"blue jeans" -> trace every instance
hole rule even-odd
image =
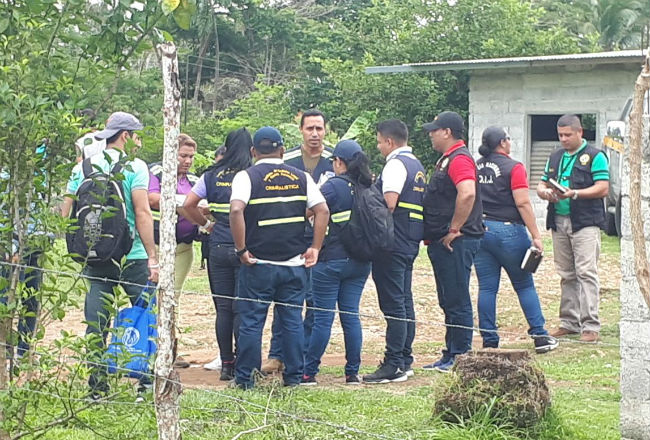
[[[528,322],[530,335],[544,335],[548,334],[544,328],[545,320],[541,310],[539,299],[535,287],[532,274],[521,270],[520,266],[525,254],[531,243],[524,225],[486,220],[487,230],[475,259],[475,267],[479,283],[478,311],[479,319],[479,327],[488,331],[481,330],[484,346],[498,346],[499,338],[497,331],[496,314],[496,301],[502,267],[506,271],[517,294],[521,308]]]
[[[465,353],[471,349],[473,320],[472,307],[469,289],[469,280],[474,257],[480,245],[481,239],[467,236],[461,236],[452,242],[453,252],[449,251],[441,242],[435,241],[428,246],[427,252],[433,267],[437,290],[439,304],[445,315],[446,333],[445,337],[446,348],[443,352],[443,357],[453,358],[457,355]],[[461,326],[466,328],[453,327]]]
[[[345,375],[357,375],[361,361],[362,334],[361,323],[358,315],[359,311],[359,305],[363,289],[371,268],[371,263],[349,259],[338,259],[318,263],[312,268],[313,300],[315,308],[320,308],[334,310],[337,304],[340,311],[350,312],[355,314],[339,314],[340,319],[344,334],[346,357]],[[308,346],[305,361],[305,369],[304,374],[312,376],[318,373],[318,368],[329,341],[335,313],[317,310],[314,313],[314,322],[311,337],[306,345]]]
[[[122,268],[111,262],[93,266],[87,265],[83,271],[84,275],[92,277],[89,281],[89,289],[85,297],[84,312],[86,326],[86,335],[97,335],[93,342],[93,346],[88,356],[91,363],[91,374],[89,378],[89,384],[92,389],[103,389],[106,385],[106,369],[93,363],[100,363],[106,348],[106,340],[113,316],[113,306],[114,290],[119,284],[124,289],[132,305],[136,302],[143,289],[140,285],[146,285],[149,277],[148,260],[144,259],[127,260]],[[140,383],[151,383],[152,379],[148,376],[144,376],[140,379]]]
[[[390,317],[414,320],[415,316],[413,304],[413,299],[411,287],[413,262],[416,256],[400,254],[383,253],[372,261],[372,276],[376,286],[380,308],[387,321],[386,338],[386,346],[384,362],[392,366],[406,370],[410,369],[413,361],[412,352],[412,344],[415,334],[415,323],[402,320],[389,319]]]
[[[305,346],[303,348],[303,353],[306,357],[307,349],[307,345],[312,333],[312,329],[314,321],[314,310],[310,308],[313,307],[313,299],[311,273],[312,269],[307,267],[308,283],[308,288],[306,292],[305,299],[306,310],[303,322]],[[277,311],[277,307],[274,307],[274,317],[272,323],[272,328],[270,345],[268,357],[270,359],[274,359],[283,360],[282,351],[282,326],[276,317]]]
[[[261,348],[262,334],[269,307],[268,302],[273,301],[295,305],[298,307],[276,306],[275,310],[279,324],[282,328],[281,348],[285,366],[283,377],[285,385],[295,385],[300,383],[304,365],[303,350],[303,330],[302,309],[308,284],[307,269],[303,266],[291,267],[268,264],[260,264],[251,266],[242,265],[239,274],[239,297],[244,299],[261,300],[266,302],[244,301],[237,301],[236,307],[239,313],[240,321],[237,354],[235,366],[235,382],[247,389],[254,385],[254,371],[261,369]]]
[[[23,291],[20,301],[24,308],[21,312],[18,320],[17,331],[18,340],[17,351],[17,356],[23,356],[30,348],[29,342],[33,337],[36,327],[38,311],[40,306],[37,294],[42,283],[43,272],[39,269],[28,268],[24,269],[20,269],[19,279],[29,291]],[[39,261],[42,252],[33,252],[23,258],[22,264],[32,267],[40,268]],[[4,266],[0,272],[0,276],[4,278],[8,278],[11,272],[8,266]],[[7,297],[4,290],[0,292],[0,303],[7,305]],[[13,357],[13,352],[12,348],[7,347],[9,357]]]

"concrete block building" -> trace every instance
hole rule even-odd
[[[559,146],[556,129],[556,121],[562,114],[575,113],[582,117],[586,140],[599,147],[606,132],[607,121],[620,119],[631,96],[635,79],[639,72],[644,57],[641,50],[526,57],[450,61],[370,67],[365,70],[369,74],[389,74],[437,71],[466,71],[469,75],[468,145],[476,155],[480,144],[482,130],[491,125],[502,125],[509,131],[513,142],[512,157],[523,162],[529,171],[531,190],[535,188],[543,171],[546,160],[552,151]],[[533,200],[538,221],[542,226],[546,206],[533,194]],[[617,173],[621,172],[619,163],[612,163],[612,169]]]

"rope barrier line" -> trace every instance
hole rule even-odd
[[[353,433],[384,440],[404,440],[402,439],[364,431],[360,429],[312,418],[303,417],[280,410],[269,408],[263,405],[216,390],[207,389],[196,387],[186,386],[182,382],[163,377],[157,376],[151,373],[146,373],[118,366],[117,370],[125,373],[130,372],[135,372],[149,378],[161,380],[183,387],[184,389],[196,391],[218,396],[238,403],[248,405],[252,407],[265,410],[261,415],[267,415],[272,412],[278,417],[284,417],[307,423],[317,424]],[[71,364],[70,360],[104,368],[107,364],[88,360],[82,360],[69,356],[63,356],[62,360],[52,360],[54,364],[67,365]],[[35,392],[38,391],[24,388],[20,388],[21,391]],[[33,351],[33,353],[43,356],[48,356],[41,352]],[[88,402],[87,399],[70,398],[70,399]],[[99,399],[97,403],[106,403],[110,401]],[[0,346],[10,347],[9,344],[0,343]],[[62,399],[59,395],[54,394],[51,396]],[[134,405],[142,403],[133,402]],[[4,390],[1,392],[6,392],[9,390]]]
[[[445,323],[387,316],[386,315],[380,316],[356,312],[352,312],[335,309],[329,309],[311,306],[293,304],[249,298],[234,297],[226,295],[181,290],[181,294],[204,296],[210,296],[214,298],[220,298],[232,300],[266,304],[271,305],[304,309],[318,311],[351,315],[357,316],[363,318],[378,320],[391,320],[412,323],[419,325],[434,326],[470,330],[477,332],[499,333],[499,335],[508,335],[519,338],[531,338],[544,337],[547,335],[531,335],[525,333],[501,330],[483,329],[476,326],[467,326],[456,324],[449,324]],[[100,281],[133,286],[141,288],[149,287],[147,285],[127,281],[87,275],[82,273],[61,271],[22,264],[0,261],[0,266],[8,266],[23,269],[31,269],[38,270],[44,273],[49,273],[71,277],[77,277],[91,280]],[[580,345],[620,347],[620,344],[609,343],[600,341],[595,343],[591,342],[587,342],[566,338],[556,338],[559,342]],[[178,293],[174,290],[174,294]]]

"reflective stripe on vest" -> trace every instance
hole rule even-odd
[[[258,226],[268,226],[280,224],[284,224],[304,222],[306,218],[302,217],[286,217],[284,218],[280,218],[261,220],[257,222]]]
[[[331,221],[334,223],[338,223],[342,222],[349,221],[351,216],[351,210],[346,210],[348,211],[342,211],[331,215]]]
[[[307,201],[307,195],[295,195],[297,196],[276,197],[258,198],[249,200],[248,204],[251,205],[263,204],[276,203],[285,203],[299,201]]]
[[[160,211],[155,210],[151,210],[153,220],[158,221],[160,221],[161,217]]]
[[[219,213],[229,213],[230,209],[230,204],[228,203],[208,203],[209,207],[211,211]]]
[[[424,218],[422,213],[423,211],[423,207],[424,206],[405,202],[398,202],[398,206],[405,209],[409,210],[409,218],[418,220],[423,221]],[[419,211],[417,212],[412,212],[414,211]]]

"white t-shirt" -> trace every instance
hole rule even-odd
[[[102,151],[106,148],[106,139],[98,140],[94,138],[94,132],[90,132],[78,139],[75,143],[79,153],[81,154],[82,159],[89,158]]]
[[[383,169],[381,176],[383,193],[392,192],[399,194],[402,192],[408,174],[405,166],[401,160],[395,158],[397,155],[402,154],[412,158],[416,159],[412,152],[412,147],[405,146],[393,150],[386,158],[386,164]]]
[[[235,176],[232,182],[232,191],[230,201],[239,200],[247,204],[250,200],[252,187],[249,174],[245,171],[240,171]],[[321,203],[325,203],[325,199],[310,175],[305,173],[307,184],[307,208],[311,208]],[[285,266],[302,266],[305,262],[301,255],[297,255],[285,261],[273,261],[257,259],[257,264],[271,264]],[[257,161],[255,166],[261,164],[283,164],[283,159],[262,159]]]

